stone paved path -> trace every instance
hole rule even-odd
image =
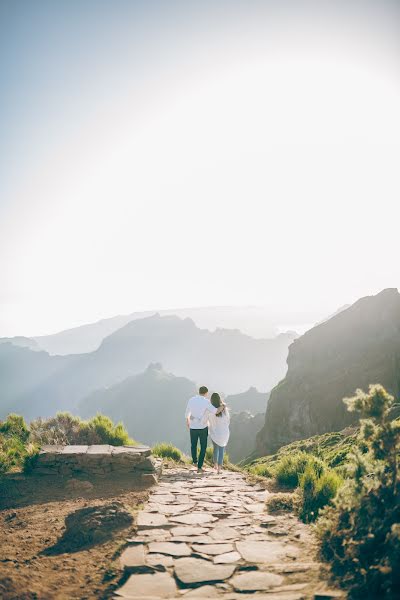
[[[265,500],[268,493],[259,486],[247,483],[242,474],[227,471],[220,476],[209,470],[202,476],[187,468],[173,468],[165,472],[144,509],[137,516],[137,533],[119,559],[129,575],[124,585],[115,592],[115,598],[154,600],[173,598],[222,598],[226,600],[295,600],[343,597],[320,589],[323,585],[319,579],[320,566],[314,559],[314,543],[310,528],[299,522],[293,515],[272,516],[265,513]]]

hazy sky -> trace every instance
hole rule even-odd
[[[71,0],[0,0],[0,335],[47,333],[102,317],[145,309],[211,305],[265,305],[285,323],[316,320],[343,304],[386,287],[399,287],[400,117],[400,3],[381,0],[284,1],[222,0],[173,1]]]

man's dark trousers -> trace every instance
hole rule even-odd
[[[191,447],[191,452],[193,463],[197,465],[200,470],[203,466],[206,452],[208,435],[208,427],[202,429],[190,429]],[[198,461],[197,458],[197,448],[199,439],[200,441],[200,451]]]

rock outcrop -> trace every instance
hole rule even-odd
[[[268,404],[264,426],[257,436],[257,455],[271,454],[280,447],[292,441],[331,431],[337,431],[354,422],[357,417],[347,411],[341,399],[352,394],[358,388],[367,388],[369,384],[380,383],[395,397],[399,397],[400,385],[400,295],[396,289],[387,289],[374,296],[362,298],[346,310],[308,331],[291,345],[289,349],[287,376],[272,390]]]
[[[122,446],[118,447],[107,445],[83,445],[79,446],[75,445],[64,446],[51,445],[42,447],[38,459],[33,469],[33,474],[73,477],[77,475],[93,476],[126,475],[136,476],[147,480],[146,476],[159,474],[159,465],[151,456],[151,449],[145,446]]]

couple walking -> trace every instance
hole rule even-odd
[[[210,400],[208,397],[208,389],[204,386],[200,386],[198,395],[189,399],[187,406],[185,415],[188,428],[190,430],[191,452],[193,464],[197,466],[198,473],[203,473],[203,465],[207,447],[208,435],[209,433],[214,446],[213,457],[214,467],[220,473],[222,469],[225,448],[229,439],[229,428],[230,418],[227,406],[222,402],[218,393],[213,393]],[[197,458],[198,442],[200,442],[200,452]]]

